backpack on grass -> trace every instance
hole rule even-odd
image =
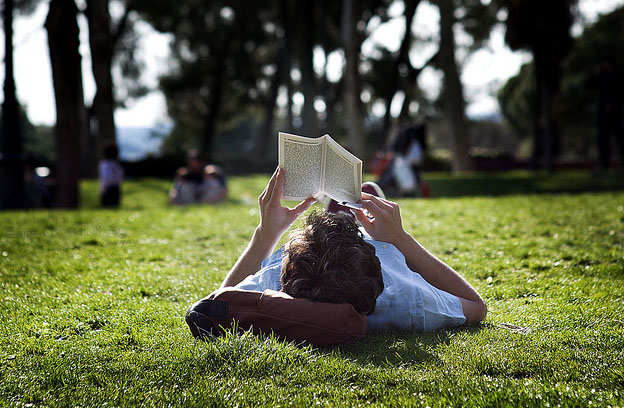
[[[263,292],[238,289],[234,287],[227,287],[216,290],[190,307],[186,314],[186,321],[196,339],[222,335],[227,330],[237,326],[239,331],[252,329],[254,333],[274,334],[284,340],[310,344],[321,347],[354,342],[365,337],[367,318],[355,310],[352,305],[345,303],[339,304],[333,303],[317,302],[302,298],[294,298],[283,292],[268,290]]]

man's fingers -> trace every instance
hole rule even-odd
[[[308,197],[293,208],[289,210],[298,215],[306,211],[316,200],[314,197]]]
[[[283,192],[284,176],[284,170],[280,168],[279,167],[277,171],[276,182],[274,183],[273,192],[271,198],[271,200],[277,199],[279,203],[280,199],[281,200]]]
[[[383,208],[375,202],[371,200],[365,199],[366,200],[361,200],[362,206],[363,208],[367,210],[376,218],[383,214],[383,213],[387,211],[384,206]]]
[[[368,231],[372,228],[373,228],[373,224],[371,220],[366,216],[362,210],[360,210],[350,209],[351,212],[364,228],[367,232]]]
[[[390,209],[392,208],[394,203],[391,202],[385,199],[383,199],[377,196],[369,194],[365,192],[362,192],[362,196],[366,199],[372,201],[377,204],[380,208],[386,207],[386,208]]]
[[[270,187],[272,182],[275,177],[276,173],[277,172],[279,168],[276,168],[269,181],[260,195],[259,198],[261,200],[265,198],[270,190]]]
[[[263,202],[268,203],[272,198],[274,189],[278,176],[280,169],[278,166],[273,174],[266,188],[264,195]]]

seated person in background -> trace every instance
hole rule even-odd
[[[222,170],[218,166],[212,165],[204,166],[198,152],[194,150],[188,154],[187,166],[177,170],[173,186],[170,192],[170,196],[173,204],[182,205],[197,203],[216,203],[222,201],[227,194],[227,189],[226,180]]]
[[[121,184],[123,180],[124,173],[123,169],[118,161],[118,149],[115,143],[110,143],[103,147],[103,158],[98,165],[98,171],[100,187],[100,199],[102,207],[115,207],[119,206],[121,197]]]
[[[454,270],[425,249],[403,228],[398,204],[372,194],[362,193],[362,209],[336,213],[326,212],[309,216],[303,228],[293,231],[287,244],[271,255],[276,244],[291,225],[314,202],[314,198],[307,198],[292,209],[281,205],[284,177],[284,171],[278,168],[259,199],[260,221],[248,246],[225,278],[221,286],[235,286],[241,289],[263,291],[267,289],[280,290],[296,298],[301,297],[320,302],[349,303],[360,313],[368,315],[367,332],[394,330],[428,331],[465,324],[476,324],[485,318],[487,310],[485,303],[475,289]]]

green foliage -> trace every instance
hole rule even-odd
[[[559,107],[559,114],[571,148],[578,152],[587,152],[593,144],[593,140],[596,136],[596,107],[599,95],[597,87],[593,84],[592,77],[595,73],[597,65],[605,58],[612,58],[620,72],[624,67],[624,55],[616,51],[624,48],[624,7],[620,7],[613,12],[603,15],[592,25],[586,28],[583,33],[575,42],[570,54],[565,62],[564,73],[561,83],[561,94],[558,101]],[[620,85],[619,94],[624,93]],[[619,85],[614,83],[614,88]]]
[[[521,138],[529,138],[535,130],[535,113],[533,105],[536,97],[534,67],[532,63],[527,63],[522,65],[518,74],[510,78],[498,92],[498,99],[502,114],[512,131]]]
[[[48,166],[52,166],[56,159],[56,141],[54,137],[54,129],[52,126],[42,125],[31,125],[26,127],[24,134],[24,152],[31,156],[37,164]]]
[[[433,332],[374,335],[354,345],[322,350],[298,346],[248,334],[230,335],[208,342],[194,342],[182,318],[189,305],[214,289],[245,246],[258,220],[256,198],[268,179],[265,175],[231,179],[229,200],[221,205],[172,208],[167,203],[168,182],[157,180],[124,183],[123,205],[118,211],[97,209],[97,184],[83,183],[83,210],[10,212],[0,213],[0,350],[0,405],[13,406],[288,406],[526,406],[620,406],[624,404],[624,324],[622,320],[624,289],[624,197],[621,174],[607,174],[599,188],[618,191],[564,194],[572,186],[591,186],[596,180],[584,173],[551,176],[514,173],[508,175],[460,177],[428,175],[435,196],[451,193],[494,194],[498,192],[512,195],[400,201],[405,227],[436,254],[465,275],[489,303],[487,322],[477,327]],[[551,193],[519,194],[531,190]]]
[[[624,48],[624,8],[620,8],[612,12],[602,16],[592,25],[587,27],[580,37],[576,39],[570,52],[563,65],[560,93],[556,99],[555,112],[562,130],[562,152],[587,156],[592,150],[596,133],[596,118],[595,105],[598,98],[597,91],[591,84],[591,78],[595,67],[604,57],[612,57],[619,68],[624,67],[624,55],[612,51]],[[498,97],[503,115],[513,131],[520,137],[525,138],[532,134],[534,127],[534,101],[536,97],[533,62],[523,65],[518,75],[511,77],[499,92]]]
[[[490,2],[486,4],[480,0],[464,0],[460,1],[456,1],[457,13],[462,29],[469,35],[472,41],[470,48],[472,52],[482,47],[489,38],[491,30],[498,21],[496,15],[499,9],[497,2]]]
[[[211,149],[214,131],[220,132],[232,125],[228,122],[255,114],[246,109],[251,103],[259,104],[267,86],[267,76],[263,68],[274,65],[277,42],[277,33],[275,25],[267,26],[268,15],[276,11],[267,7],[268,2],[222,1],[206,1],[200,0],[188,1],[181,4],[165,0],[155,2],[135,0],[128,4],[140,12],[157,30],[173,34],[172,46],[173,70],[161,78],[160,85],[167,99],[169,116],[174,120],[175,126],[170,140],[164,147],[166,153],[178,154],[192,147]]]

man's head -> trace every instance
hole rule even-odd
[[[284,292],[296,298],[307,298],[313,301],[352,304],[357,311],[364,314],[371,314],[375,310],[376,298],[384,288],[380,262],[376,256],[374,247],[364,240],[353,217],[344,213],[323,213],[312,213],[307,219],[303,228],[293,231],[285,250],[286,254],[281,271],[281,285]]]
[[[187,154],[187,164],[188,170],[192,173],[201,173],[203,168],[203,162],[199,150],[195,149],[190,149]]]

